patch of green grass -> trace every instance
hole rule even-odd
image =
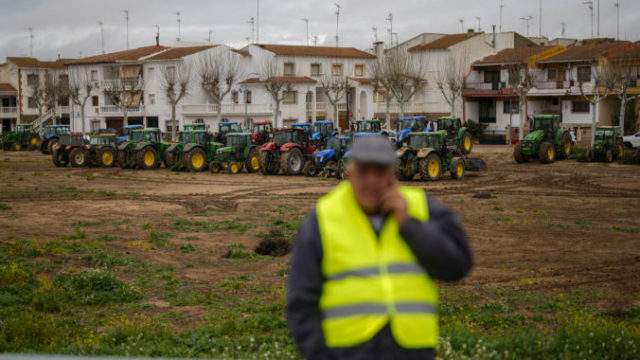
[[[71,224],[71,226],[76,228],[81,227],[91,227],[101,225],[101,223],[99,222],[93,222],[79,221]]]
[[[513,219],[509,217],[497,217],[493,219],[492,220],[496,222],[507,223],[513,222]]]
[[[283,230],[288,231],[295,231],[299,228],[299,223],[289,222],[286,221],[281,219],[277,219],[273,221],[272,220],[272,225],[278,226],[279,227]]]
[[[545,225],[545,228],[550,229],[568,229],[570,226],[566,224],[554,223],[555,222],[550,222]]]
[[[101,190],[99,193],[104,196],[109,197],[113,197],[117,194],[115,192],[107,190]]]
[[[249,229],[250,229],[256,226],[252,224],[244,224],[231,220],[226,220],[217,222],[197,221],[192,221],[185,218],[174,220],[172,227],[175,230],[187,232],[211,232],[229,230],[233,230],[239,233],[245,233]]]
[[[89,181],[91,181],[95,179],[95,177],[93,173],[88,173],[86,176],[86,180]]]
[[[163,216],[166,217],[176,217],[177,215],[169,213],[164,213]]]
[[[152,224],[148,223],[146,223],[141,226],[142,231],[143,230],[151,230],[153,228]]]
[[[633,228],[616,226],[612,226],[611,230],[616,231],[628,233],[640,233],[640,228]]]
[[[583,220],[577,220],[573,223],[575,224],[577,228],[582,229],[588,229],[592,228],[592,223],[591,221]]]
[[[96,237],[95,240],[101,242],[112,242],[117,240],[116,237],[109,235],[103,235]]]
[[[157,231],[150,231],[147,236],[147,240],[152,244],[156,246],[164,247],[172,245],[172,243],[170,240],[173,236],[173,234],[167,232]]]
[[[113,221],[112,222],[108,224],[114,226],[119,226],[129,224],[131,223],[130,219],[127,218],[119,220]]]
[[[195,236],[188,236],[184,237],[184,240],[190,241],[194,241],[199,240],[199,238]]]
[[[505,211],[503,207],[495,206],[492,210],[494,211],[503,212]]]
[[[12,207],[6,204],[2,203],[0,203],[0,211],[5,211],[12,210]]]
[[[531,210],[532,214],[540,216],[551,216],[551,214],[550,212],[546,210],[533,209]]]
[[[86,233],[82,232],[79,227],[76,227],[74,233],[65,235],[60,235],[54,238],[56,240],[77,240],[86,239]]]
[[[57,276],[54,280],[54,285],[66,292],[72,302],[77,304],[86,305],[116,303],[125,303],[135,301],[142,298],[141,292],[135,287],[116,278],[113,273],[106,271],[97,270],[93,271],[84,271],[77,275],[73,276]]]
[[[228,250],[224,257],[226,258],[235,259],[254,259],[260,257],[260,256],[252,252],[248,252],[243,249],[245,249],[244,245],[240,244],[233,244],[228,247]]]
[[[190,244],[182,244],[179,249],[181,253],[192,253],[197,251],[197,248]]]

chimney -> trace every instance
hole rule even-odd
[[[467,30],[467,34],[474,34],[475,32],[476,31],[472,28],[470,28]]]
[[[156,46],[159,47],[159,31],[156,35],[155,39],[156,41]]]
[[[380,57],[384,55],[384,42],[380,41],[373,43],[373,50],[375,56]]]
[[[496,48],[496,25],[492,25],[493,32],[492,35],[492,47]]]

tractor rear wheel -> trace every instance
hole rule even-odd
[[[307,160],[304,165],[303,170],[303,174],[307,177],[314,177],[317,173],[317,167],[315,161],[311,160]]]
[[[98,151],[97,156],[98,164],[102,167],[106,168],[110,168],[114,166],[116,162],[117,155],[115,149],[111,147],[103,147]]]
[[[28,149],[33,151],[38,149],[41,143],[41,139],[40,138],[37,134],[33,134],[30,138],[29,141],[29,145]]]
[[[211,172],[215,174],[219,173],[221,171],[221,167],[219,163],[214,161],[212,161],[209,166]]]
[[[84,148],[77,147],[77,148],[72,149],[70,153],[70,159],[72,167],[83,167],[87,165],[87,153]],[[59,150],[57,148],[54,152],[54,153]]]
[[[572,151],[572,147],[573,147],[571,135],[567,132],[564,132],[561,137],[560,142],[560,150],[558,154],[557,155],[558,159],[566,159],[571,155]]]
[[[463,158],[454,158],[450,166],[450,174],[453,179],[460,179],[464,178],[466,172],[465,165],[462,159]]]
[[[345,177],[345,166],[344,161],[345,160],[341,159],[336,166],[335,175],[335,177],[339,180],[343,180]]]
[[[297,148],[293,148],[282,155],[281,162],[281,168],[285,175],[295,176],[301,174],[304,163],[304,157],[301,151]]]
[[[11,144],[11,151],[21,151],[22,149],[22,145],[18,142],[14,142],[16,143]]]
[[[614,156],[612,151],[611,150],[607,150],[605,154],[605,161],[609,163],[614,161]]]
[[[187,166],[190,171],[198,172],[205,171],[207,166],[206,157],[205,151],[198,147],[196,147],[185,154],[185,162]]]
[[[470,154],[472,150],[473,146],[473,142],[472,137],[469,131],[465,131],[462,135],[460,141],[460,147],[463,154]]]
[[[522,149],[522,143],[518,143],[514,148],[514,152],[513,154],[514,158],[517,163],[525,163],[529,161],[528,157],[523,154]]]
[[[56,167],[65,167],[67,166],[69,162],[69,157],[68,159],[67,155],[64,150],[58,149],[53,155],[53,162]]]
[[[248,172],[251,173],[255,173],[259,171],[260,171],[260,167],[259,150],[256,146],[249,151],[247,159],[245,161],[245,166]]]
[[[274,169],[276,164],[275,165],[273,159],[273,155],[271,152],[267,151],[261,151],[259,157],[260,168],[261,172],[265,175],[272,175],[277,173],[277,169]]]
[[[322,177],[327,178],[334,177],[334,175],[337,179],[337,171],[338,165],[335,160],[330,160],[320,169],[316,170],[319,171]],[[330,169],[328,170],[324,170],[328,168]]]
[[[436,181],[440,179],[442,167],[442,163],[439,155],[435,153],[430,153],[426,158],[419,160],[419,167],[420,173],[422,180],[427,181]]]
[[[228,170],[230,174],[237,174],[240,172],[241,172],[243,164],[242,162],[230,162],[228,166]]]
[[[136,152],[136,164],[138,168],[145,170],[153,169],[157,168],[159,164],[158,161],[158,156],[156,150],[152,146],[148,146]]]
[[[549,164],[553,163],[556,159],[556,153],[555,148],[552,143],[547,142],[543,142],[540,146],[539,152],[538,154],[540,162],[544,164]]]
[[[58,147],[59,149],[59,140],[54,138],[48,141],[47,146],[48,153],[53,154]]]
[[[123,169],[127,167],[126,164],[126,155],[125,151],[120,150],[119,152],[118,150],[117,161],[119,167],[123,168]]]
[[[413,174],[409,175],[407,171],[408,164],[406,164],[407,160],[406,161],[406,157],[396,164],[396,166],[395,170],[397,179],[401,181],[411,181],[413,178]]]
[[[166,151],[163,157],[164,166],[169,169],[172,169],[173,167],[175,156],[175,155],[174,151]]]

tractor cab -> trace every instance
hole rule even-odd
[[[59,140],[59,144],[61,147],[78,146],[84,146],[87,142],[85,137],[80,133],[69,133],[65,134],[61,134]]]
[[[381,125],[379,120],[359,120],[357,121],[356,122],[356,133],[380,133],[381,131]]]
[[[443,117],[436,120],[436,130],[443,130],[447,131],[449,138],[457,135],[459,131],[462,127],[460,118],[447,117]]]
[[[70,133],[70,127],[67,125],[50,125],[52,126],[47,126],[44,128],[43,135],[44,138],[48,138],[54,136],[58,136],[62,134],[65,134]]]
[[[226,146],[234,148],[237,152],[241,152],[247,146],[251,145],[251,133],[227,133],[227,139]]]
[[[89,145],[103,146],[104,145],[116,145],[117,141],[115,134],[97,134],[95,135],[91,135],[89,141]]]
[[[31,124],[24,124],[20,123],[22,124],[14,124],[13,127],[13,132],[18,133],[29,133],[33,132]]]
[[[404,118],[400,120],[399,127],[399,131],[405,130],[409,130],[412,132],[416,132],[423,131],[427,129],[427,124],[426,119],[423,115],[418,117]]]
[[[295,123],[290,125],[293,128],[298,128],[303,129],[307,136],[311,138],[312,134],[312,124],[310,123]]]
[[[410,149],[417,150],[424,148],[441,149],[444,144],[443,137],[444,139],[443,133],[437,132],[430,132],[426,133],[422,132],[413,132],[409,134],[408,146]]]
[[[347,150],[351,143],[352,138],[350,137],[332,137],[328,140],[327,144],[326,149],[328,149],[340,152],[341,151],[343,152]]]
[[[211,141],[210,135],[207,131],[203,130],[188,130],[180,132],[180,142],[184,144],[188,144],[190,143],[206,145]]]
[[[334,125],[332,121],[316,121],[313,125],[313,129],[312,140],[319,140],[326,139],[330,137],[335,135]]]
[[[273,141],[278,148],[288,143],[303,144],[307,142],[306,136],[306,132],[303,128],[297,127],[295,128],[289,128],[276,130],[274,134]]]
[[[131,141],[134,143],[140,143],[144,142],[151,143],[161,143],[161,133],[159,129],[137,129],[131,131]]]
[[[533,117],[532,132],[543,130],[546,139],[552,139],[553,135],[556,133],[560,126],[559,121],[559,115],[537,115]]]
[[[241,132],[241,128],[239,124],[236,122],[220,122],[218,125],[218,132],[221,134],[226,134],[232,132]]]
[[[196,130],[205,130],[207,129],[207,125],[204,123],[192,123],[190,124],[184,124],[184,129],[185,131]]]
[[[129,139],[132,132],[132,131],[137,130],[143,129],[143,125],[128,125],[123,128],[122,135],[123,136],[119,137],[119,142],[121,143],[125,142]]]
[[[256,144],[260,145],[268,142],[273,131],[272,123],[268,121],[263,121],[261,122],[254,122],[253,124],[252,137],[252,141]]]

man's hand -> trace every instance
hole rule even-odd
[[[408,207],[406,201],[399,192],[397,184],[395,184],[389,188],[387,192],[383,195],[382,200],[381,209],[386,213],[390,213],[394,215],[400,227],[402,227],[409,219],[408,211]]]

